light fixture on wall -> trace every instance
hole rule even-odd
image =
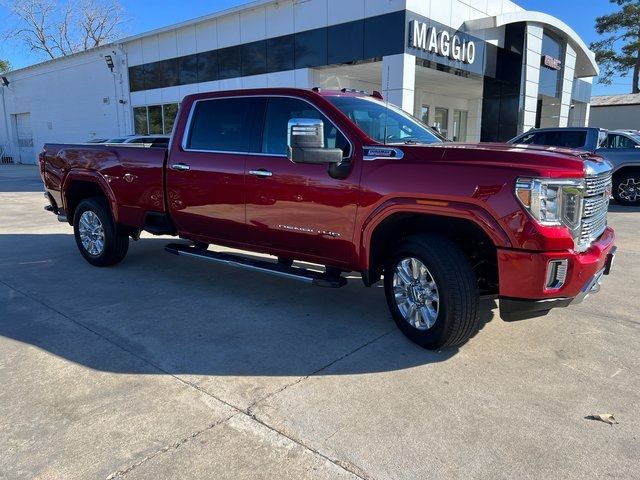
[[[105,55],[104,58],[108,68],[113,72],[115,66],[111,55]]]
[[[2,76],[1,78],[3,86],[8,87],[10,83],[10,82],[6,76]]]

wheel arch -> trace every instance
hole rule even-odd
[[[66,177],[62,187],[65,210],[69,224],[72,226],[75,209],[82,200],[93,197],[103,197],[107,202],[115,222],[118,223],[117,212],[117,204],[113,193],[104,177],[94,172],[70,172]]]
[[[459,204],[452,205],[447,202],[440,202],[432,208],[422,208],[414,203],[413,205],[397,205],[376,216],[364,229],[361,248],[361,271],[364,284],[369,286],[379,281],[382,274],[386,255],[395,243],[408,236],[424,233],[434,233],[443,235],[459,245],[474,266],[478,277],[483,291],[497,289],[498,280],[497,257],[497,246],[512,246],[511,239],[489,213],[475,205]]]
[[[617,169],[613,172],[613,178],[617,178],[628,173],[636,172],[640,173],[640,163],[635,163],[633,164],[624,164],[622,165]]]

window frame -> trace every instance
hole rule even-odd
[[[269,98],[290,98],[300,100],[305,102],[325,116],[329,121],[345,138],[349,145],[349,155],[343,158],[343,161],[351,161],[354,151],[354,145],[350,138],[343,131],[330,117],[323,109],[304,98],[292,95],[233,95],[229,96],[197,99],[192,103],[182,135],[180,148],[185,152],[225,154],[246,155],[270,157],[286,158],[287,155],[258,152],[246,152],[219,150],[213,150],[193,149],[187,147],[188,140],[193,126],[193,119],[197,106],[200,102],[204,102],[228,99],[249,98],[266,99],[265,108],[265,115]],[[259,122],[259,130],[260,138],[264,136],[265,119],[263,114],[263,118]]]

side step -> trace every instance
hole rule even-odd
[[[177,255],[183,255],[212,261],[218,263],[249,270],[262,272],[300,281],[321,287],[338,288],[346,285],[347,281],[345,278],[339,275],[329,275],[327,274],[267,261],[251,259],[237,255],[200,249],[189,245],[181,244],[169,244],[164,248],[168,252]]]

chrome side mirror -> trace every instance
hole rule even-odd
[[[295,163],[324,164],[341,164],[343,153],[341,149],[329,148],[324,148],[324,125],[321,119],[294,118],[289,120],[287,127],[287,156],[289,160]]]

